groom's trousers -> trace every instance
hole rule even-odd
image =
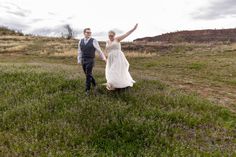
[[[96,86],[96,82],[92,74],[93,69],[94,65],[94,59],[92,58],[83,58],[82,60],[82,64],[83,70],[86,76],[86,91],[90,90],[91,86],[91,82],[93,86]]]

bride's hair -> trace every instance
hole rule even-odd
[[[111,33],[115,35],[116,35],[115,31],[111,30],[107,33]]]

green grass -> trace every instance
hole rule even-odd
[[[190,69],[199,70],[200,70],[205,67],[205,64],[201,63],[191,63],[188,68]]]
[[[236,156],[236,103],[235,90],[236,68],[235,45],[202,45],[194,44],[166,45],[167,49],[163,50],[145,45],[135,45],[146,49],[148,53],[150,51],[158,55],[138,57],[129,55],[130,70],[132,75],[137,82],[131,90],[118,93],[109,92],[100,84],[105,83],[104,72],[105,64],[97,59],[94,74],[99,84],[99,96],[85,97],[84,86],[85,79],[82,69],[77,65],[75,56],[70,57],[65,53],[74,52],[76,56],[77,41],[52,38],[13,36],[6,37],[1,36],[0,73],[0,156],[114,156],[217,156]],[[123,47],[125,52],[130,50],[124,42]],[[59,52],[62,56],[54,56]]]
[[[61,66],[53,65],[60,62],[64,58],[45,58],[44,62],[38,61],[41,64],[34,65],[23,63],[6,63],[0,66],[0,152],[0,156],[220,156],[236,156],[236,142],[236,117],[234,113],[223,107],[218,106],[193,94],[189,94],[173,88],[157,80],[145,79],[139,78],[131,91],[120,93],[113,93],[107,92],[103,86],[99,86],[99,96],[94,96],[86,97],[84,93],[84,77],[76,65],[72,64],[74,59],[67,58],[68,62]],[[105,82],[104,77],[103,65],[98,61],[95,76],[100,84]]]

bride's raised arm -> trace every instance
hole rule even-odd
[[[135,27],[126,33],[122,35],[115,38],[116,40],[120,42],[121,41],[127,37],[137,29],[138,25],[137,23],[135,26]]]

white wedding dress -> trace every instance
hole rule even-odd
[[[116,41],[110,42],[109,40],[106,45],[106,52],[108,53],[108,57],[106,67],[105,72],[107,83],[106,83],[108,91],[109,90],[113,90],[117,88],[121,88],[132,87],[135,82],[132,78],[129,72],[129,63],[126,58],[124,54],[121,50],[121,46],[120,42]]]

